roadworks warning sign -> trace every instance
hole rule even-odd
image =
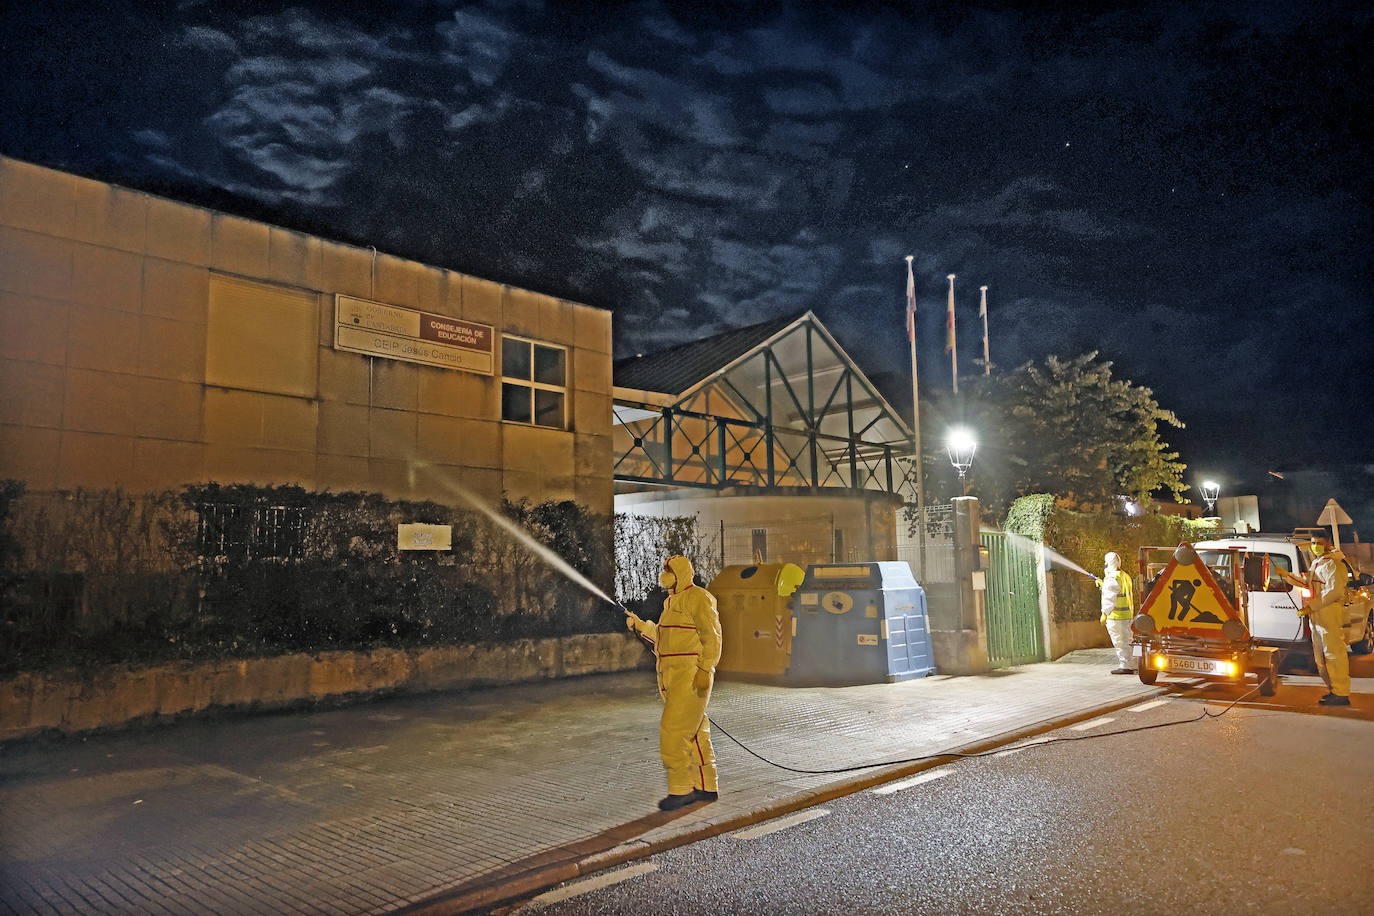
[[[1158,633],[1218,638],[1225,621],[1239,618],[1209,570],[1194,551],[1188,550],[1194,562],[1182,564],[1175,553],[1151,588],[1142,606],[1142,611],[1154,619]]]

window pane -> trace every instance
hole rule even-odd
[[[502,373],[505,377],[529,380],[531,376],[530,356],[531,344],[525,341],[503,338],[502,351]]]
[[[564,428],[564,393],[536,389],[534,393],[535,397],[535,425],[559,428]]]
[[[531,389],[524,386],[504,383],[502,387],[502,419],[516,422],[531,423]]]
[[[566,387],[566,376],[565,365],[566,351],[561,349],[545,347],[536,345],[534,349],[534,380],[543,384],[556,385],[560,387]]]

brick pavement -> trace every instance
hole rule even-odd
[[[639,671],[535,685],[395,699],[333,710],[189,721],[142,731],[8,745],[0,753],[0,912],[299,913],[375,913],[413,906],[440,895],[485,888],[524,877],[527,883],[556,880],[580,858],[616,861],[788,807],[881,773],[812,775],[784,772],[753,758],[717,731],[722,800],[670,816],[657,813],[654,802],[666,791],[657,752],[658,705],[652,672]],[[799,769],[827,769],[966,747],[1100,707],[1160,692],[1131,678],[1109,676],[1107,652],[1099,650],[977,677],[934,677],[897,684],[838,688],[786,688],[721,682],[712,701],[712,718],[760,754]]]

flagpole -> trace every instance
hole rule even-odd
[[[956,275],[952,273],[947,276],[949,284],[947,323],[947,348],[951,355],[952,384],[954,393],[958,394],[957,363],[957,352],[956,329],[954,307],[954,282]]]
[[[912,268],[913,255],[909,255],[905,258],[907,265],[907,321],[910,351],[913,399],[913,460],[915,467],[917,488],[919,577],[924,580],[926,571],[926,524],[920,423],[918,369],[915,328],[915,289]]]
[[[987,302],[987,295],[988,285],[980,286],[981,294],[980,315],[982,319],[983,331],[983,350],[985,369],[985,376],[990,374],[989,338],[988,333]]]

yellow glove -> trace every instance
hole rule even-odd
[[[1297,613],[1300,618],[1307,617],[1311,611],[1311,607],[1307,605],[1304,605],[1298,609]]]
[[[1104,624],[1108,621],[1105,613],[1100,615],[1100,623]]]
[[[626,622],[628,630],[637,634],[641,632],[640,628],[643,622],[642,619],[632,612],[626,612]]]
[[[710,672],[698,668],[694,676],[693,685],[694,690],[699,693],[704,693],[710,689],[712,681]]]

